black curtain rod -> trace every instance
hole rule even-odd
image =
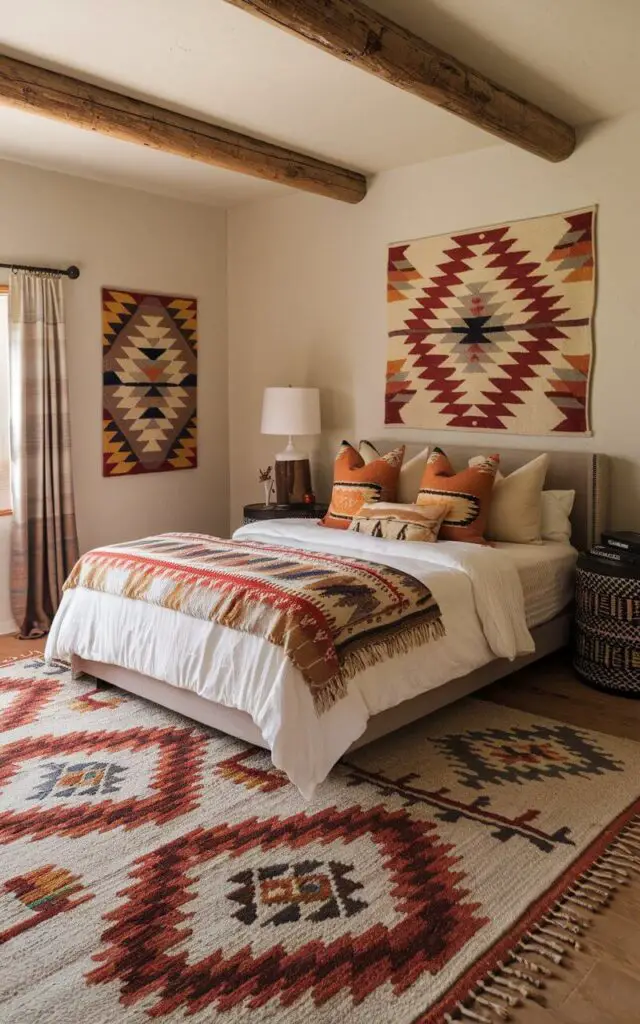
[[[66,269],[53,268],[36,266],[24,265],[12,263],[0,263],[0,268],[5,268],[13,271],[22,270],[33,271],[45,273],[56,274],[67,277],[74,280],[80,277],[80,271],[78,267],[73,264]]]

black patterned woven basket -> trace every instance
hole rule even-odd
[[[597,688],[631,697],[640,697],[640,572],[633,567],[614,564],[600,563],[590,555],[580,555],[576,575],[576,594],[574,667],[584,680]]]

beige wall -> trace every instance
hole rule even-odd
[[[83,550],[101,544],[168,530],[190,530],[224,534],[227,530],[228,486],[226,301],[226,212],[6,162],[0,162],[0,260],[63,266],[76,262],[82,270],[79,280],[65,284],[74,477],[80,545]],[[199,460],[198,469],[114,479],[101,477],[101,325],[100,290],[103,285],[197,297],[199,302]],[[6,520],[0,522],[0,624],[4,623],[3,584],[6,574]]]
[[[640,336],[637,307],[640,224],[640,115],[634,114],[592,130],[569,161],[556,166],[509,147],[496,147],[381,174],[363,203],[353,207],[302,195],[250,204],[231,210],[229,216],[229,293],[231,522],[238,523],[243,502],[261,500],[256,471],[281,446],[279,439],[259,436],[262,388],[270,384],[316,385],[322,389],[324,431],[315,480],[317,492],[327,491],[330,451],[340,438],[379,437],[461,442],[460,432],[429,432],[384,428],[385,318],[385,245],[390,242],[598,204],[599,275],[591,438],[549,438],[544,442],[550,449],[603,451],[615,457],[612,525],[640,529]],[[476,441],[489,447],[540,447],[540,439],[479,433]]]

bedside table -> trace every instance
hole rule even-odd
[[[640,568],[631,564],[607,561],[592,554],[582,553],[578,559],[576,573],[576,588],[574,668],[584,681],[598,689],[626,696],[640,697]]]
[[[266,506],[261,503],[244,505],[243,513],[245,525],[253,522],[272,519],[293,518],[320,519],[325,515],[329,505],[320,503],[291,506],[280,506],[276,505]]]

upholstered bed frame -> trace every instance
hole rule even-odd
[[[570,638],[571,610],[567,609],[551,620],[531,630],[536,646],[535,653],[513,660],[495,659],[469,674],[451,681],[370,718],[367,729],[349,749],[355,749],[396,730],[503,677],[565,646]],[[104,664],[72,656],[73,673],[83,672],[173,710],[197,721],[258,746],[268,747],[261,733],[247,713],[212,702],[194,693],[114,665]],[[575,489],[576,496],[572,518],[572,544],[584,551],[594,544],[607,524],[609,467],[606,456],[583,453],[552,452],[545,487],[549,489]],[[500,447],[502,472],[506,475],[540,453],[532,450],[506,450]],[[465,465],[470,456],[490,450],[447,445],[446,450],[454,465]],[[425,446],[407,444],[406,459],[410,458]],[[386,441],[375,446],[388,451],[390,444]]]

